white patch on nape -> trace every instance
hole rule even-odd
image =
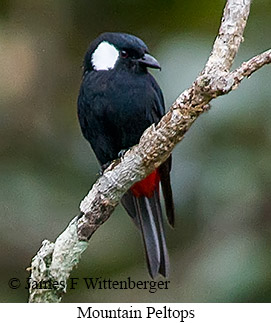
[[[94,52],[93,52],[91,60],[92,65],[95,70],[106,70],[113,69],[117,60],[119,56],[119,52],[115,47],[115,46],[105,41],[102,41],[98,46]]]

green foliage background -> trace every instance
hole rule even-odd
[[[153,72],[163,90],[168,108],[182,90],[188,87],[203,67],[218,29],[225,1],[217,0],[188,1],[98,0],[24,0],[0,0],[0,85],[1,159],[0,276],[0,301],[5,302],[27,302],[27,291],[24,287],[28,274],[25,269],[45,238],[54,241],[72,217],[78,213],[78,203],[97,179],[98,165],[92,152],[80,133],[76,112],[76,100],[80,83],[82,58],[90,42],[102,31],[121,31],[135,34],[143,39],[162,66],[162,72]],[[77,289],[68,291],[63,301],[71,302],[271,302],[271,204],[270,199],[271,177],[271,108],[270,67],[265,67],[243,83],[237,91],[213,101],[211,111],[200,117],[174,151],[173,184],[177,213],[176,230],[167,229],[167,238],[171,261],[170,290],[151,294],[146,291],[102,290],[97,291],[87,290],[81,283]],[[140,235],[120,205],[108,221],[96,232],[72,277],[99,277],[120,280],[129,276],[135,280],[149,280]],[[245,34],[245,40],[236,59],[235,65],[270,47],[271,4],[269,0],[254,1]],[[8,286],[8,280],[13,277],[21,278],[21,289],[11,290]]]

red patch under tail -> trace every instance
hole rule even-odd
[[[149,198],[153,196],[154,191],[158,189],[159,187],[160,176],[159,173],[158,169],[157,169],[149,175],[144,179],[134,184],[131,188],[132,193],[133,193],[136,197],[145,196]]]

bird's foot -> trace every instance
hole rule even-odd
[[[99,171],[99,175],[102,176],[104,172],[108,167],[111,163],[110,161],[102,165],[100,170]]]
[[[116,159],[117,160],[110,161],[102,165],[100,171],[99,170],[99,175],[102,176],[105,170],[112,164],[112,167],[109,169],[107,170],[113,169],[118,163],[119,165],[120,160]],[[122,149],[118,154],[118,158],[123,158],[125,154],[129,149]]]
[[[123,158],[125,154],[129,149],[130,148],[126,149],[122,149],[118,154],[119,159],[120,158]]]

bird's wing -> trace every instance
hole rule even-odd
[[[172,160],[171,154],[170,156],[159,168],[159,172],[163,194],[165,202],[166,212],[169,224],[173,227],[175,219],[175,215],[172,190],[171,186],[170,175]],[[149,116],[151,123],[157,124],[162,117],[165,113],[165,107],[163,95],[161,90],[159,86],[156,82],[154,78],[150,75],[151,79],[152,87],[154,91],[153,97],[154,96],[152,108]]]
[[[165,105],[163,95],[161,90],[158,84],[151,74],[149,74],[149,78],[151,86],[151,92],[153,93],[150,93],[152,97],[152,104],[150,113],[148,117],[151,123],[153,123],[157,124],[162,117],[165,113]]]
[[[169,268],[169,263],[162,218],[161,205],[159,200],[159,178],[156,186],[151,185],[151,181],[155,180],[157,175],[160,179],[163,193],[165,200],[166,211],[168,220],[172,227],[174,223],[174,207],[170,182],[171,156],[159,167],[159,170],[150,175],[142,181],[135,184],[122,198],[122,203],[125,208],[141,232],[143,239],[146,255],[149,272],[152,278],[159,273],[166,277],[168,276]],[[160,88],[154,79],[150,75],[152,88],[148,90],[151,95],[151,104],[146,116],[150,124],[159,122],[165,112],[164,100]],[[151,194],[147,196],[146,188],[151,189]]]
[[[168,159],[162,164],[161,164],[159,168],[159,172],[161,183],[162,190],[165,202],[166,213],[169,224],[173,227],[174,227],[175,217],[175,213],[174,206],[173,197],[170,178],[171,165],[172,161],[172,156],[170,155]]]

